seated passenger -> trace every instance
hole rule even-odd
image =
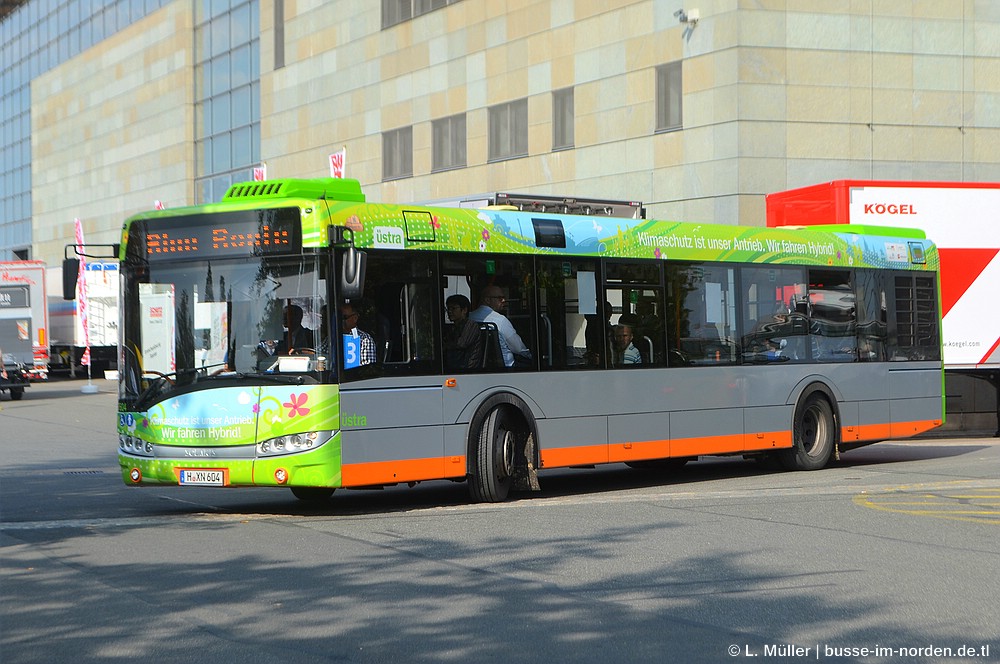
[[[446,366],[455,369],[463,369],[480,368],[483,362],[484,340],[478,323],[469,318],[471,303],[465,295],[456,294],[447,298],[446,303],[447,315],[453,324],[445,339],[445,352]]]
[[[767,360],[775,360],[782,359],[782,351],[787,344],[787,341],[783,339],[779,340],[771,339],[765,339],[764,346],[765,350],[764,353]]]
[[[480,300],[482,304],[468,316],[474,321],[493,323],[499,331],[499,340],[504,360],[504,365],[509,368],[515,365],[515,354],[524,360],[531,360],[530,351],[521,339],[509,320],[501,311],[506,308],[506,299],[501,289],[496,286],[487,286],[482,292]]]
[[[619,324],[614,326],[614,346],[613,365],[618,366],[623,365],[642,364],[642,358],[638,349],[632,344],[633,334],[633,329],[631,325],[625,324]]]
[[[377,360],[375,343],[371,335],[357,327],[359,314],[352,303],[343,303],[340,308],[342,331],[343,335],[350,335],[359,339],[360,343],[359,365],[373,364]]]

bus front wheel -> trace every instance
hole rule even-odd
[[[836,439],[836,427],[833,409],[827,398],[821,392],[814,392],[806,397],[796,410],[793,431],[793,448],[779,452],[779,459],[785,468],[791,470],[816,470],[824,467],[829,461]]]
[[[475,451],[475,461],[470,480],[470,491],[473,499],[478,502],[500,502],[506,499],[511,488],[515,459],[515,453],[518,437],[515,427],[515,420],[508,412],[510,406],[499,406],[490,411],[481,426]]]

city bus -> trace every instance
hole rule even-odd
[[[357,181],[346,179],[288,179],[234,184],[219,203],[141,213],[125,221],[117,253],[121,266],[118,455],[123,481],[129,485],[287,487],[300,500],[327,500],[336,489],[381,487],[435,480],[465,481],[474,502],[503,502],[511,492],[537,490],[543,470],[617,463],[648,469],[673,468],[703,456],[736,455],[793,470],[816,470],[851,448],[882,440],[915,436],[942,424],[943,409],[937,249],[919,230],[852,227],[763,228],[489,208],[473,209],[368,203]],[[457,294],[467,299],[473,315],[477,354],[456,355],[446,301]],[[524,344],[514,363],[501,354],[504,331],[513,331]],[[306,341],[285,342],[292,328],[304,328]]]

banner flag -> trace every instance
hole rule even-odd
[[[346,156],[346,146],[340,151],[329,155],[330,169],[330,176],[336,178],[345,178]]]
[[[79,256],[79,264],[77,284],[78,294],[78,309],[83,331],[85,351],[81,360],[81,365],[90,366],[90,340],[88,318],[88,310],[85,265],[85,260],[84,256]],[[75,240],[79,251],[85,251],[82,223],[80,218],[74,218]]]

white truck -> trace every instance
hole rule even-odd
[[[16,261],[12,262],[0,262],[0,361],[21,366],[23,374],[29,379],[42,380],[47,379],[49,359],[49,334],[45,263],[41,261]]]
[[[84,265],[84,276],[87,296],[86,301],[87,325],[89,336],[91,366],[96,372],[117,368],[119,293],[119,266],[116,260],[87,260]],[[80,298],[66,300],[60,295],[49,297],[50,345],[53,371],[67,371],[72,375],[81,370],[81,363],[87,344],[80,307]],[[49,268],[50,284],[62,284],[62,268]],[[60,286],[50,290],[57,293],[62,292]]]
[[[948,401],[947,408],[950,428],[984,428],[983,423],[975,424],[975,414],[984,412],[989,401],[996,405],[998,431],[1000,435],[1000,333],[1000,183],[911,182],[907,181],[840,180],[766,195],[767,226],[848,224],[922,229],[937,244],[940,256],[943,329],[943,356],[945,365]],[[991,395],[983,394],[979,378],[992,383]]]

